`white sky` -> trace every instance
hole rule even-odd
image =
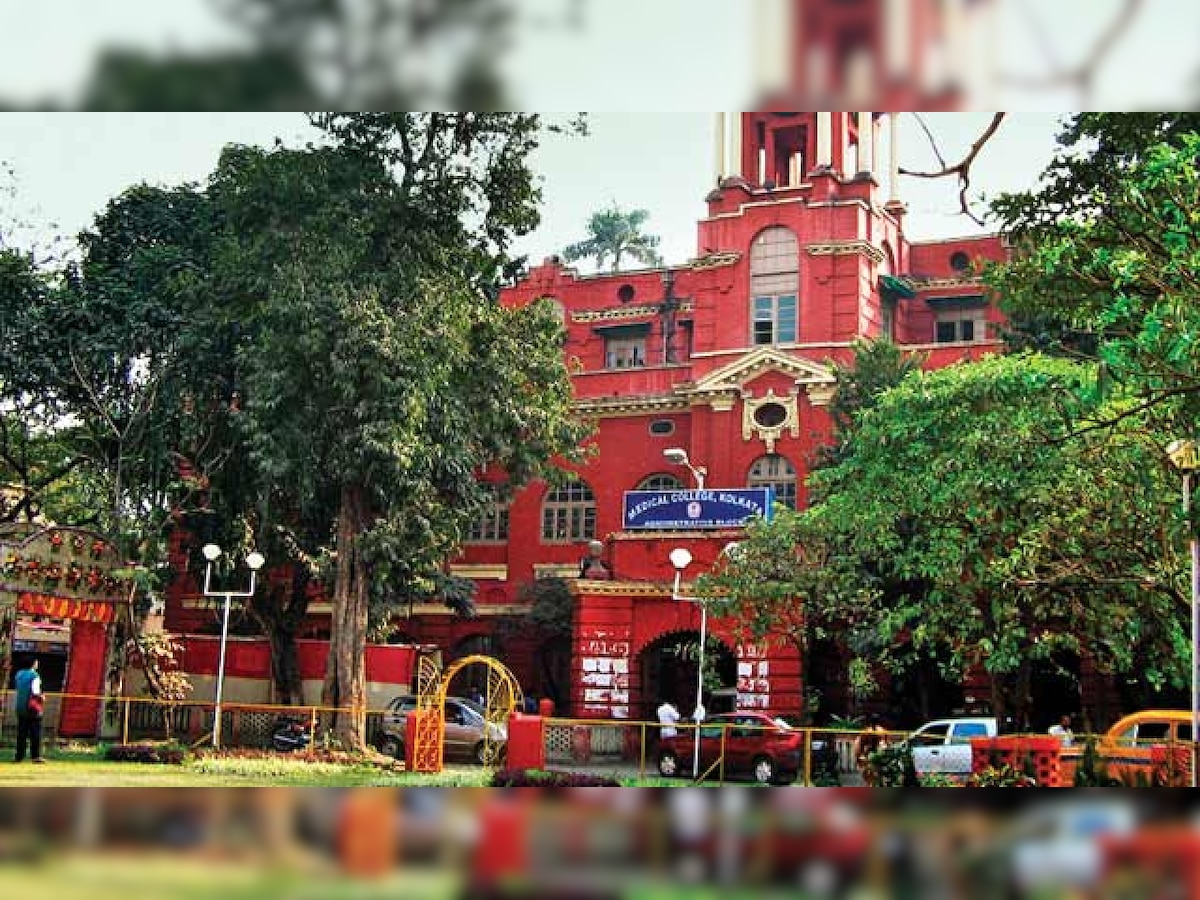
[[[20,219],[31,226],[18,234],[18,243],[48,245],[51,235],[72,236],[87,226],[108,200],[140,181],[164,186],[202,180],[213,170],[222,145],[233,142],[269,145],[278,137],[295,146],[311,135],[301,114],[97,113],[0,113],[0,160],[15,169],[15,202],[0,191],[0,223]],[[534,263],[584,235],[589,214],[613,202],[627,209],[643,208],[651,212],[647,230],[662,237],[662,251],[669,263],[683,263],[695,254],[696,221],[705,214],[704,196],[713,184],[712,113],[592,113],[589,138],[551,136],[533,158],[535,168],[544,180],[543,224],[518,244]],[[1014,113],[978,161],[974,185],[984,193],[1031,188],[1052,151],[1059,115]],[[902,193],[910,208],[909,231],[913,238],[937,238],[981,231],[957,211],[957,186],[950,180],[928,183],[905,178]],[[962,152],[990,119],[989,113],[945,113],[925,115],[949,159]],[[912,116],[904,116],[903,155],[907,164],[922,168],[934,165],[926,140]]]

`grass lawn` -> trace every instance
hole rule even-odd
[[[13,764],[11,750],[0,750],[0,787],[30,786],[53,787],[208,787],[297,786],[349,787],[366,786],[448,786],[475,787],[484,786],[490,777],[490,771],[476,767],[449,767],[437,775],[410,774],[365,763],[339,764],[306,760],[302,756],[272,755],[256,758],[193,756],[182,765],[159,765],[104,761],[98,749],[75,748],[65,751],[50,751],[45,765]]]
[[[7,897],[35,897],[59,900],[158,900],[167,896],[173,900],[331,900],[370,900],[401,897],[411,900],[431,898],[453,898],[461,893],[455,874],[439,869],[409,869],[375,881],[357,881],[332,873],[297,872],[187,858],[176,855],[117,855],[98,856],[70,855],[54,859],[53,864],[0,868],[0,894]]]
[[[251,787],[255,786],[336,787],[409,787],[428,786],[451,787],[484,787],[489,783],[492,771],[476,766],[449,766],[436,775],[414,774],[365,762],[336,763],[309,759],[299,755],[265,753],[258,757],[192,755],[181,766],[105,761],[100,748],[79,744],[49,750],[46,764],[12,763],[13,747],[0,745],[0,787]],[[639,780],[634,772],[617,774],[623,786],[650,787],[690,787],[691,779],[665,779],[648,774]],[[704,786],[718,786],[714,780]]]

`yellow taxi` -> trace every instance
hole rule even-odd
[[[1166,783],[1172,786],[1187,786],[1190,782],[1190,756],[1193,745],[1192,712],[1185,710],[1151,709],[1129,714],[1117,721],[1097,742],[1097,752],[1108,773],[1128,785]],[[1064,754],[1064,763],[1073,771],[1082,755],[1083,747],[1077,742],[1070,754]]]

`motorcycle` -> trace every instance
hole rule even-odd
[[[279,752],[291,752],[308,749],[312,741],[311,729],[308,722],[290,716],[282,716],[276,720],[272,731],[271,742],[273,749]]]

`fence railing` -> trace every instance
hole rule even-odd
[[[68,700],[95,708],[94,730],[84,729],[81,738],[124,743],[174,741],[198,747],[210,741],[215,705],[212,701],[163,702],[144,697],[113,697],[51,693],[47,695],[43,732],[49,742],[68,736],[60,726]],[[547,769],[643,778],[657,776],[664,742],[658,722],[549,718],[542,720],[543,761]],[[794,730],[800,735],[800,755],[772,758],[778,779],[810,785],[864,783],[860,757],[880,740],[893,743],[906,739],[907,733],[861,732],[811,728]],[[314,747],[332,746],[328,738],[336,716],[351,710],[322,707],[224,702],[222,706],[222,747],[228,749],[270,749],[277,722],[283,716],[306,723]],[[745,747],[729,740],[728,727],[702,739],[703,771],[719,782],[757,777],[753,757],[745,758]],[[1145,742],[1142,761],[1130,746],[1101,747],[1101,761],[1115,768],[1148,768],[1152,761],[1148,750],[1163,742]],[[366,711],[366,740],[372,747],[384,747],[386,735],[404,739],[401,722],[389,722],[383,708]],[[675,727],[687,740],[681,743],[673,775],[684,778],[694,777],[691,754],[696,724],[679,722]],[[15,691],[0,691],[0,742],[11,744],[16,732]],[[1087,736],[1077,735],[1073,746],[1060,754],[1065,774],[1069,777],[1080,763]],[[1175,743],[1172,747],[1191,747],[1185,743]]]

